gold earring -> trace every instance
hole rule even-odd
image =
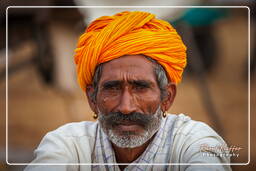
[[[94,113],[93,118],[96,119],[98,118],[98,114]]]
[[[167,116],[167,112],[165,112],[167,111],[163,112],[163,117],[165,118]]]

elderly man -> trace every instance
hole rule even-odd
[[[78,79],[81,87],[86,93],[91,109],[95,113],[93,117],[99,120],[95,122],[84,122],[67,124],[47,134],[35,151],[36,157],[32,164],[28,166],[26,170],[120,170],[188,170],[230,170],[228,152],[218,149],[225,149],[226,145],[223,139],[206,124],[191,120],[188,116],[167,114],[174,100],[176,93],[176,84],[180,82],[183,70],[186,64],[186,48],[177,32],[169,23],[155,18],[153,14],[139,11],[131,12],[126,11],[112,16],[102,16],[91,23],[84,34],[80,37],[76,51],[75,60],[77,67]],[[35,165],[44,163],[53,164],[48,166],[44,165]],[[199,165],[213,163],[218,165]]]

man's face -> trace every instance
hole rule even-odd
[[[160,91],[156,80],[153,66],[154,64],[141,55],[132,55],[126,56],[111,61],[103,65],[102,74],[98,86],[98,91],[96,99],[96,103],[99,114],[99,121],[104,131],[113,143],[120,147],[127,148],[131,148],[139,146],[148,141],[155,133],[159,128],[162,118]]]

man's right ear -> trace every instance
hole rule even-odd
[[[88,101],[89,105],[91,109],[94,113],[98,113],[97,112],[96,102],[94,98],[93,100],[93,94],[95,90],[92,85],[87,85],[86,88],[86,94]]]

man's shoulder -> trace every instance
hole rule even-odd
[[[172,134],[174,143],[178,141],[178,144],[183,144],[183,143],[187,145],[191,144],[199,140],[203,140],[204,139],[208,141],[209,140],[216,143],[219,142],[223,144],[225,144],[225,142],[219,134],[207,124],[203,122],[199,121],[193,120],[188,116],[184,114],[173,115],[171,114],[167,119],[167,125],[172,125]],[[170,122],[172,119],[172,123]]]
[[[210,154],[217,156],[215,157],[203,157],[204,153],[201,152],[203,146],[212,147],[227,147],[226,143],[219,134],[215,132],[210,126],[203,122],[193,120],[189,117],[183,114],[179,114],[181,115],[176,115],[175,120],[173,126],[173,140],[172,153],[172,157],[171,161],[175,163],[191,163],[199,161],[203,163],[230,163],[229,157],[223,156],[225,157],[220,157],[216,151],[211,149],[206,152]]]
[[[80,122],[75,122],[67,123],[61,126],[55,130],[54,130],[48,133],[52,134],[56,134],[67,137],[80,137],[84,136],[89,137],[94,137],[96,136],[96,132],[98,127],[98,123],[97,122],[87,121],[82,121]]]
[[[33,163],[75,163],[82,162],[86,163],[91,162],[91,156],[92,150],[94,146],[95,138],[97,135],[98,126],[97,122],[92,122],[84,121],[82,122],[78,122],[68,123],[46,134],[35,151],[35,155],[36,157],[33,161]],[[33,167],[35,166],[31,166],[31,168]]]
[[[210,136],[208,135],[215,136],[219,136],[210,126],[203,122],[199,121],[193,120],[188,116],[184,114],[181,114],[177,115],[175,120],[174,127],[174,134],[180,134],[186,136],[193,135],[194,137],[199,136]]]

